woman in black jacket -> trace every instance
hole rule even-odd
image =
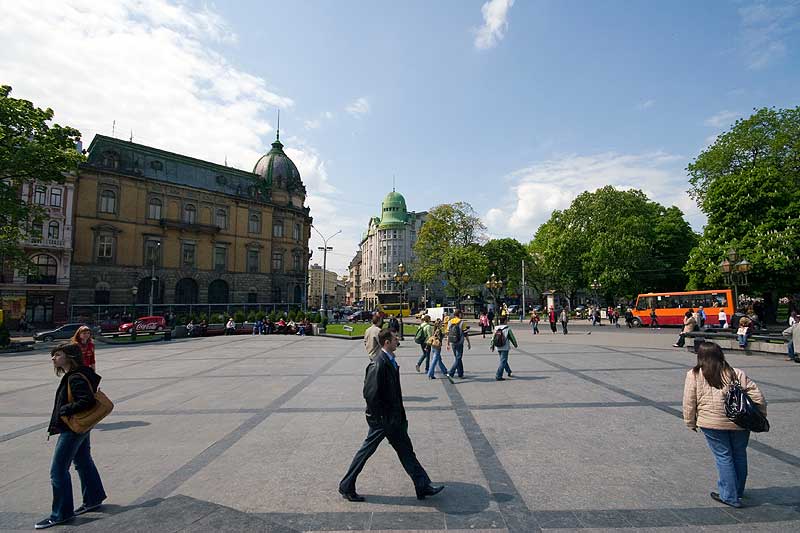
[[[95,402],[94,395],[101,378],[89,367],[83,365],[81,350],[77,344],[66,343],[58,346],[52,350],[51,356],[57,376],[63,376],[56,392],[54,406],[48,429],[48,435],[59,434],[52,461],[50,475],[53,493],[52,513],[50,517],[35,524],[35,529],[45,529],[72,519],[76,516],[96,509],[107,498],[98,472],[90,454],[90,431],[83,433],[75,433],[61,420],[61,416],[69,416],[93,407]],[[83,503],[77,510],[73,506],[72,485],[69,470],[73,462],[81,482]],[[72,403],[68,399],[68,387],[72,397]]]

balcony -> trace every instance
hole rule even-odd
[[[52,249],[64,249],[68,247],[64,239],[56,239],[37,237],[29,237],[23,241],[23,245],[28,246]]]

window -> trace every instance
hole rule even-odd
[[[273,252],[272,257],[272,272],[281,272],[283,268],[283,254],[280,252]]]
[[[301,229],[299,224],[294,224],[293,231],[293,238],[295,241],[299,241],[301,237]]]
[[[282,221],[274,221],[273,224],[273,237],[280,238],[282,238],[284,234],[284,230],[283,223]]]
[[[61,207],[62,197],[62,190],[59,188],[53,188],[50,192],[50,206],[55,207]]]
[[[194,268],[195,265],[196,247],[194,243],[183,243],[182,248],[182,263],[183,267],[190,268]]]
[[[145,242],[145,266],[161,266],[161,241],[154,239],[147,239]]]
[[[44,205],[46,202],[46,192],[47,190],[45,186],[36,186],[34,190],[34,195],[33,200],[35,204]]]
[[[162,218],[161,214],[162,212],[162,203],[160,199],[156,198],[150,198],[148,205],[148,218],[157,220]]]
[[[34,222],[31,227],[31,232],[30,236],[32,241],[39,242],[43,237],[43,223],[39,222]]]
[[[110,261],[113,257],[113,244],[114,240],[112,235],[100,235],[98,238],[98,249],[97,256],[98,260],[105,261]]]
[[[219,270],[225,270],[227,263],[227,247],[218,245],[214,247],[214,269]]]
[[[100,201],[100,212],[105,213],[109,213],[113,214],[116,213],[116,195],[114,191],[106,189],[101,192]]]
[[[247,295],[248,303],[257,303],[258,301],[258,293],[254,290],[250,290]]]
[[[248,228],[248,233],[261,233],[260,216],[256,213],[251,213],[249,217]]]
[[[55,240],[59,240],[60,236],[60,227],[59,223],[55,221],[51,221],[48,226],[48,239]]]
[[[196,217],[197,213],[196,208],[193,204],[186,204],[184,208],[184,212],[183,221],[187,223],[192,224],[196,223]]]
[[[293,253],[293,269],[298,272],[301,271],[301,257],[299,253],[295,253],[294,255]]]
[[[215,221],[217,226],[223,229],[227,228],[227,220],[228,218],[226,209],[221,208],[216,210],[216,217]]]
[[[259,251],[254,249],[250,249],[247,253],[247,271],[250,273],[259,273]]]
[[[53,257],[41,254],[33,257],[31,261],[33,265],[33,267],[28,276],[28,283],[47,284],[52,284],[56,283],[57,269],[57,262]]]

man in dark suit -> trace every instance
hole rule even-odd
[[[356,453],[346,474],[339,484],[339,492],[347,500],[357,502],[366,500],[356,492],[356,479],[370,457],[385,437],[395,450],[404,468],[414,483],[417,498],[421,500],[440,492],[445,486],[434,486],[424,469],[417,459],[407,432],[408,423],[403,405],[399,369],[394,353],[398,345],[397,334],[387,328],[379,334],[378,339],[382,347],[381,351],[366,368],[363,393],[366,403],[366,419],[369,426],[369,432],[361,447]]]

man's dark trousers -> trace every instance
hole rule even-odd
[[[340,483],[339,488],[340,492],[347,494],[356,492],[356,480],[368,460],[374,453],[385,437],[395,450],[403,467],[413,481],[417,493],[429,485],[431,481],[424,469],[417,459],[410,439],[407,432],[407,422],[393,423],[381,423],[367,416],[367,422],[369,426],[369,432],[361,447],[356,453],[346,474]]]

